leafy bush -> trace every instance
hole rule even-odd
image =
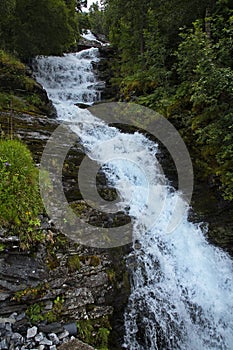
[[[26,314],[32,323],[33,324],[37,324],[37,323],[42,321],[46,321],[49,323],[55,322],[60,320],[62,312],[64,300],[62,297],[58,296],[53,301],[53,305],[51,310],[46,312],[44,303],[42,302],[36,303],[29,306],[26,311]]]
[[[24,144],[17,140],[0,140],[0,225],[17,232],[22,233],[26,231],[28,235],[32,235],[34,229],[39,226],[38,215],[42,210],[42,203],[39,192],[38,183],[38,171],[35,166],[30,152]]]
[[[109,322],[108,317],[104,317],[97,319],[79,320],[77,323],[78,334],[79,338],[88,344],[94,346],[98,349],[103,350],[108,350],[108,341],[111,329],[110,323]]]

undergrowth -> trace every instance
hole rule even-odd
[[[17,140],[4,139],[6,140],[0,140],[0,226],[4,227],[9,232],[19,235],[23,246],[25,248],[34,242],[44,239],[43,234],[39,231],[40,221],[38,218],[39,213],[43,212],[43,207],[39,191],[38,178],[38,170],[35,166],[31,154],[26,145]]]

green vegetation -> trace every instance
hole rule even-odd
[[[61,319],[64,300],[62,297],[59,296],[54,299],[52,309],[49,311],[45,311],[44,307],[45,307],[44,303],[42,302],[36,303],[29,306],[26,311],[26,314],[31,322],[35,324],[42,321],[46,321],[50,323],[55,322]]]
[[[19,302],[23,302],[27,300],[35,300],[43,297],[48,289],[49,289],[49,285],[46,283],[44,284],[40,284],[37,286],[33,288],[30,288],[30,287],[23,290],[18,291],[13,295],[12,300],[15,300]]]
[[[47,311],[45,309],[45,303],[39,301],[28,306],[26,310],[26,314],[32,323],[37,323],[42,321],[46,321],[50,323],[60,320],[62,316],[62,312],[63,308],[64,300],[62,296],[57,296],[53,301],[51,310]],[[40,285],[34,288],[28,288],[24,290],[16,292],[12,299],[20,302],[25,302],[35,300],[39,300],[45,295],[49,288],[48,284],[43,284],[45,285]]]
[[[35,81],[27,75],[27,71],[26,66],[12,55],[1,50],[0,51],[0,111],[20,112],[35,113],[42,113],[46,111],[46,102],[42,100],[40,95],[37,94],[38,87]]]
[[[113,75],[112,83],[118,85],[120,99],[126,101],[135,101],[159,112],[168,118],[180,132],[186,143],[194,160],[196,174],[201,180],[205,177],[221,192],[226,200],[233,200],[233,97],[233,54],[232,50],[233,18],[233,3],[229,0],[209,0],[205,2],[197,0],[191,2],[187,0],[175,2],[171,0],[165,1],[131,0],[127,1],[119,0],[104,0],[104,17],[103,24],[116,51],[116,57],[111,63]],[[97,21],[101,13],[95,15]],[[92,12],[93,17],[96,11]]]
[[[89,24],[89,28],[91,28],[92,32],[96,34],[107,34],[105,26],[105,21],[104,10],[100,8],[97,2],[95,3],[93,3],[90,7],[88,16]]]
[[[0,48],[12,52],[16,52],[18,56],[26,60],[37,55],[42,54],[46,55],[53,54],[61,54],[72,45],[76,43],[79,37],[78,9],[83,1],[69,0],[1,0],[0,5],[0,9],[2,16],[0,22]]]
[[[108,350],[108,340],[111,328],[109,321],[107,317],[104,317],[99,319],[95,319],[81,320],[77,322],[78,333],[78,337],[85,342],[101,350]]]
[[[70,256],[69,256],[67,260],[67,264],[69,272],[79,271],[80,269],[80,260],[79,255],[75,254]]]
[[[15,16],[16,16],[15,20],[18,30],[14,37],[15,45],[16,50],[22,58],[26,58],[42,54],[46,55],[51,54],[61,54],[67,47],[75,42],[75,31],[72,27],[74,22],[73,14],[71,17],[69,8],[63,0],[21,0],[16,2]]]
[[[15,233],[19,234],[22,242],[26,245],[45,238],[43,236],[38,230],[40,223],[38,219],[38,214],[42,212],[43,208],[39,192],[38,183],[38,171],[35,166],[30,152],[24,144],[17,140],[9,140],[0,140],[0,225],[10,230]]]
[[[94,256],[90,256],[90,265],[94,267],[95,267],[99,266],[101,262],[101,258],[98,256],[92,255]]]
[[[107,272],[108,278],[111,283],[115,282],[116,278],[116,273],[114,269],[108,269]]]

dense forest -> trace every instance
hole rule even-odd
[[[81,11],[81,7],[86,6],[86,0],[8,0],[0,0],[0,7],[1,16],[0,25],[0,48],[17,54],[21,58],[25,60],[34,56],[39,55],[61,54],[78,41],[80,32],[79,21],[78,17]]]
[[[81,9],[86,5],[86,1],[66,0],[1,0],[0,5],[2,16],[0,23],[0,49],[14,54],[25,61],[36,55],[60,54],[74,46],[77,42],[82,28],[91,28],[95,34],[106,34],[116,52],[110,63],[112,75],[111,83],[117,87],[119,101],[133,101],[156,110],[169,119],[179,131],[190,150],[197,176],[201,179],[205,177],[220,191],[226,200],[233,200],[233,58],[233,0],[188,1],[154,0],[102,0],[101,5],[93,4],[88,14]]]

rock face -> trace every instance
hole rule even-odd
[[[110,46],[103,46],[99,48],[100,56],[101,59],[97,65],[97,70],[100,80],[103,80],[105,83],[105,87],[101,95],[102,95],[102,100],[112,100],[116,101],[119,100],[119,90],[117,86],[112,84],[111,80],[113,76],[111,61],[114,57],[116,54],[116,52],[114,48]]]
[[[60,346],[58,349],[61,350],[95,350],[94,348],[76,339],[74,340],[73,340]]]
[[[65,324],[72,324],[80,322],[76,336],[86,341],[82,327],[91,327],[93,335],[93,345],[99,328],[105,328],[107,333],[112,328],[109,338],[110,349],[120,349],[123,342],[123,312],[130,292],[124,256],[129,252],[129,247],[106,250],[95,249],[79,245],[68,238],[56,229],[47,216],[41,215],[41,230],[45,237],[44,241],[23,251],[18,237],[6,232],[0,228],[0,243],[4,244],[4,248],[0,253],[0,317],[6,319],[16,312],[18,318],[14,322],[15,332],[23,336],[28,340],[39,336],[40,331],[45,334],[52,333],[57,334]],[[1,113],[0,118],[1,129],[7,134],[9,129],[9,118],[13,127],[13,133],[27,143],[33,154],[36,163],[40,163],[40,158],[47,140],[58,124],[57,120],[49,119],[44,116],[12,115]],[[74,179],[77,175],[78,167],[83,158],[83,151],[82,146],[78,144],[70,151],[65,162],[63,176],[64,190],[70,203],[81,199],[78,185]],[[59,322],[57,327],[49,329],[51,322]],[[64,331],[71,333],[72,326]],[[64,332],[64,337],[68,336]],[[50,346],[45,344],[40,345]]]
[[[100,48],[102,46],[101,43],[98,42],[94,40],[88,40],[84,38],[80,38],[78,45],[78,50],[83,50],[88,49],[92,47]]]

